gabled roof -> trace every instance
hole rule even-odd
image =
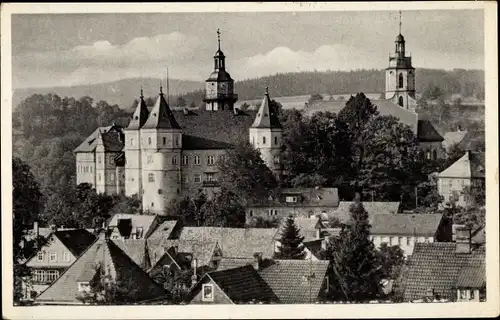
[[[145,123],[148,117],[149,113],[145,102],[141,92],[140,100],[139,100],[136,108],[128,125],[127,129],[130,130],[137,130],[141,128]]]
[[[256,117],[251,127],[252,128],[261,128],[278,129],[282,128],[281,124],[275,110],[269,106],[271,102],[266,87],[266,93],[263,99],[259,109]]]
[[[228,297],[233,303],[242,303],[254,301],[265,302],[278,302],[278,299],[276,295],[261,277],[257,271],[251,266],[246,265],[241,267],[219,271],[208,272],[205,277],[212,279],[215,283]],[[192,293],[200,292],[201,286],[207,280],[203,279],[193,288]]]
[[[476,130],[474,131],[468,131],[467,133],[457,146],[460,150],[484,150],[485,144],[485,131],[483,130]]]
[[[112,240],[121,250],[139,266],[144,270],[149,269],[151,262],[149,261],[149,257],[147,251],[147,244],[145,239],[116,239]]]
[[[423,236],[431,237],[435,235],[443,218],[443,214],[378,214],[372,216],[370,220],[371,226],[370,233],[377,235],[400,235],[404,236],[408,235]]]
[[[121,219],[131,219],[132,225],[132,229],[143,228],[143,237],[146,238],[153,232],[154,224],[155,221],[158,217],[155,215],[150,215],[130,214],[116,213],[110,220],[108,224],[109,228],[113,228],[118,226],[118,221]]]
[[[375,215],[382,214],[397,214],[399,210],[400,202],[362,202],[363,206],[369,215],[371,217]],[[347,222],[350,217],[350,206],[354,203],[350,201],[340,201],[339,205],[333,214],[333,216],[337,218],[342,222]]]
[[[421,142],[440,142],[444,140],[444,139],[429,120],[418,120],[418,140]]]
[[[208,266],[211,261],[218,243],[211,241],[189,240],[151,238],[147,240],[148,244],[148,250],[151,263],[151,266],[155,266],[169,248],[176,248],[176,251],[181,254],[192,254],[193,259],[197,259],[198,265],[199,267]],[[172,257],[175,259],[178,257]]]
[[[460,285],[473,284],[475,288],[480,288],[484,283],[484,277],[482,282],[480,277],[485,274],[479,269],[484,268],[485,262],[485,252],[483,247],[469,253],[456,253],[456,244],[452,242],[437,242],[433,243],[416,243],[414,249],[413,253],[409,262],[406,276],[403,280],[404,294],[404,300],[409,301],[424,298],[430,288],[434,293],[440,295],[443,299],[453,300],[456,294],[456,289]],[[470,277],[471,281],[466,280],[465,277]]]
[[[329,266],[329,261],[295,260],[274,260],[274,263],[266,267],[259,271],[260,275],[278,297],[281,303],[313,303],[317,301]]]
[[[318,259],[321,259],[321,255],[323,239],[315,239],[317,240],[304,241],[303,243],[305,248],[306,248],[310,251],[312,255]]]
[[[55,237],[57,237],[63,244],[75,257],[79,257],[96,239],[96,236],[85,229],[75,229],[73,230],[62,230],[54,232]]]
[[[172,236],[174,231],[179,227],[179,221],[177,220],[167,220],[163,222],[150,234],[149,238],[153,239],[157,238],[168,239]]]
[[[455,131],[451,132],[447,132],[445,133],[443,138],[444,138],[443,144],[445,148],[445,149],[449,150],[452,146],[456,145],[461,142],[467,133],[467,131]]]
[[[221,249],[223,257],[244,258],[253,257],[254,252],[261,252],[264,258],[271,258],[274,254],[274,241],[277,235],[277,229],[265,228],[230,228],[208,227],[184,227],[179,236],[179,240],[217,243]]]
[[[145,123],[140,129],[181,129],[180,125],[178,124],[172,111],[168,105],[164,97],[163,93],[160,93]]]
[[[480,152],[466,152],[463,156],[438,175],[441,178],[485,178],[485,162],[484,153]]]
[[[102,140],[106,151],[117,152],[123,150],[123,142],[120,142],[120,136],[117,134],[122,132],[122,128],[113,124],[112,126],[100,127],[98,128],[89,136],[76,148],[74,149],[73,153],[84,152],[94,152],[97,145],[97,139],[99,134],[101,134]]]
[[[54,282],[36,298],[36,301],[44,303],[53,303],[64,304],[81,302],[77,299],[78,293],[78,282],[89,282],[95,277],[96,273],[99,268],[108,274],[114,279],[129,287],[131,292],[134,292],[134,299],[138,301],[150,299],[165,295],[164,289],[156,283],[116,245],[111,241],[99,238]]]
[[[277,207],[275,206],[284,207],[334,207],[338,205],[338,188],[284,188],[280,190],[280,194],[278,197],[254,200],[255,201],[247,206],[249,207]],[[286,202],[286,196],[297,196],[297,202]]]

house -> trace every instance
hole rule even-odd
[[[369,218],[379,214],[396,214],[399,212],[400,202],[370,202],[362,202],[363,207],[369,215]],[[351,205],[355,202],[349,201],[341,201],[336,209],[332,213],[329,217],[330,219],[334,219],[342,223],[347,222],[350,218],[351,215],[350,210]]]
[[[202,279],[193,287],[189,295],[189,300],[191,304],[234,304],[265,303],[275,303],[279,300],[276,295],[262,278],[254,267],[250,265],[247,265],[236,268],[210,272],[204,275]]]
[[[23,281],[23,285],[26,298],[32,298],[44,290],[60,276],[96,239],[95,235],[84,229],[73,229],[69,230],[61,230],[50,233],[47,237],[47,241],[32,257],[27,260],[25,264],[31,271],[31,276],[29,280]]]
[[[271,196],[268,198],[255,201],[246,206],[246,222],[249,223],[256,217],[261,217],[268,220],[275,219],[279,219],[290,216],[307,218],[319,215],[327,215],[338,206],[338,192],[337,188],[286,188],[282,189],[279,195],[275,197]]]
[[[280,303],[288,304],[313,303],[323,300],[330,284],[327,277],[327,272],[330,265],[329,261],[297,260],[285,260],[263,259],[261,255],[256,253],[253,258],[240,259],[228,258],[222,258],[219,265],[217,272],[221,272],[233,270],[238,270],[246,266],[257,270],[258,274],[271,289],[278,298]]]
[[[151,261],[149,255],[147,244],[147,239],[116,239],[111,241],[117,246],[133,261],[144,270],[149,270],[151,267]]]
[[[474,249],[470,242],[470,231],[462,229],[455,242],[417,243],[408,264],[408,268],[402,282],[403,296],[405,301],[411,301],[420,300],[426,297],[445,299],[449,301],[484,301],[486,293],[485,288],[486,284],[485,269],[485,247]]]
[[[458,146],[458,145],[464,138],[468,132],[469,131],[457,129],[459,130],[456,131],[446,132],[443,136],[444,139],[442,143],[443,147],[447,153],[451,151],[453,147]]]
[[[106,236],[105,232],[101,232],[99,236],[63,274],[35,299],[35,303],[42,304],[72,305],[84,303],[80,300],[91,290],[91,281],[104,281],[103,277],[109,277],[111,281],[117,284],[126,292],[130,292],[129,298],[134,302],[142,301],[161,297],[166,295],[165,290],[153,281],[140,266],[139,266],[112,241]]]
[[[159,225],[149,236],[148,238],[155,239],[159,238],[164,239],[174,239],[178,237],[180,232],[182,228],[182,224],[177,220],[174,220],[170,219],[171,220],[166,220]]]
[[[438,191],[440,195],[444,197],[444,203],[453,202],[458,206],[467,207],[474,206],[476,202],[474,198],[467,194],[463,193],[465,187],[471,187],[484,188],[485,178],[485,154],[482,152],[478,152],[466,151],[464,155],[446,169],[438,174]]]
[[[485,149],[485,131],[483,130],[474,130],[472,131],[468,131],[462,140],[457,144],[457,148],[460,150],[465,151],[469,150],[476,151],[484,151]]]
[[[108,228],[111,229],[110,239],[147,239],[156,229],[160,223],[160,218],[156,215],[124,214],[120,213],[113,215],[108,224]]]
[[[379,248],[383,242],[390,246],[398,245],[403,251],[406,256],[411,255],[416,243],[429,243],[447,241],[452,241],[452,231],[451,222],[441,214],[381,214],[371,216],[371,221],[370,237],[376,247]]]

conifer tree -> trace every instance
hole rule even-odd
[[[365,302],[375,298],[379,295],[380,282],[382,274],[379,260],[377,258],[376,251],[372,242],[369,237],[370,226],[367,213],[363,207],[358,193],[353,204],[350,209],[351,215],[350,220],[343,226],[339,237],[331,238],[327,253],[332,263],[331,292],[331,298],[335,300],[344,300],[360,302]]]
[[[276,258],[281,259],[287,259],[300,260],[305,258],[306,254],[303,244],[304,237],[300,235],[300,230],[295,224],[293,217],[289,216],[286,221],[281,235],[279,251],[275,256]]]

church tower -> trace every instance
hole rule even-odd
[[[405,49],[405,40],[401,32],[401,13],[400,11],[399,33],[395,41],[395,55],[389,57],[389,66],[386,70],[386,75],[385,98],[391,100],[403,108],[411,111],[415,111],[415,68],[412,67],[411,56],[406,56]]]
[[[125,145],[124,147],[126,160],[125,163],[125,195],[130,196],[136,194],[141,197],[143,188],[142,183],[142,159],[140,129],[145,123],[149,114],[144,98],[142,88],[140,98],[128,126],[125,130]]]
[[[206,110],[216,111],[219,110],[233,110],[234,104],[238,99],[237,95],[233,93],[234,87],[234,81],[226,70],[224,53],[220,50],[220,31],[217,29],[218,41],[218,49],[214,56],[214,70],[206,81],[205,93],[205,97],[203,100],[206,105]]]
[[[142,179],[143,188],[142,201],[144,210],[161,214],[165,212],[172,200],[176,199],[180,193],[181,183],[181,174],[180,159],[182,147],[182,131],[166,101],[160,85],[160,93],[146,121],[140,130],[141,145]]]
[[[282,158],[281,154],[282,146],[282,136],[283,132],[281,124],[275,110],[271,107],[271,103],[269,95],[268,89],[266,86],[266,92],[255,119],[249,130],[250,143],[261,152],[261,157],[274,174],[279,177],[282,172]]]

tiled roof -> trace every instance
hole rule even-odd
[[[156,238],[169,239],[176,228],[180,227],[179,226],[178,220],[167,220],[163,222],[150,234],[149,238]]]
[[[145,270],[149,269],[150,263],[147,252],[146,241],[145,239],[116,239],[112,240],[121,250],[139,266]]]
[[[182,139],[182,145],[184,150],[197,150],[220,149],[224,149],[222,150],[233,148],[233,145],[229,143],[206,138],[183,134]]]
[[[165,251],[173,247],[177,248],[177,252],[183,254],[187,253],[192,254],[193,258],[197,259],[198,263],[198,266],[208,266],[214,254],[217,243],[213,241],[187,240],[183,240],[173,239],[169,240],[160,238],[151,238],[147,240],[148,244],[148,250],[151,263],[151,266],[155,266],[157,262],[161,259],[165,253]]]
[[[443,178],[485,178],[485,162],[484,153],[478,152],[466,152],[463,156],[439,174],[439,177]]]
[[[380,214],[374,215],[370,218],[371,227],[370,233],[380,235],[408,235],[425,236],[430,237],[435,235],[443,217],[443,214]]]
[[[60,304],[71,303],[80,303],[77,298],[78,292],[78,282],[83,281],[87,282],[93,279],[96,273],[98,266],[101,265],[103,270],[114,279],[130,287],[130,291],[134,291],[134,298],[138,301],[150,299],[163,296],[165,293],[162,287],[157,284],[117,246],[113,242],[99,238],[54,282],[35,299],[42,303],[56,303]]]
[[[184,227],[180,233],[179,240],[186,240],[217,243],[221,249],[223,257],[244,258],[253,257],[254,252],[261,252],[264,258],[271,258],[274,254],[274,240],[277,235],[277,229],[259,228],[229,228],[207,227]]]
[[[257,271],[251,266],[247,266],[219,271],[210,272],[206,276],[212,279],[217,285],[234,303],[240,303],[249,302],[253,300],[269,302],[277,302],[278,300],[276,295],[261,277]]]
[[[368,213],[370,217],[374,215],[381,214],[397,214],[399,210],[400,202],[363,202],[363,207]],[[340,201],[338,208],[334,211],[332,215],[337,218],[342,222],[347,222],[350,217],[350,206],[354,203],[350,201]]]
[[[253,264],[254,258],[221,258],[218,265],[217,270],[218,271],[235,268]],[[274,263],[272,259],[267,258],[260,260],[260,268],[264,268]]]
[[[419,120],[418,123],[418,140],[421,142],[440,142],[444,140],[444,139],[439,133],[430,121],[426,120]]]
[[[123,131],[116,132],[118,131],[107,131],[109,132],[104,132],[98,133],[97,144],[100,144],[99,139],[101,139],[103,144],[106,151],[113,152],[121,152],[124,146],[124,139],[123,141],[124,136],[122,132]]]
[[[456,294],[455,291],[459,284],[472,284],[476,285],[485,283],[481,281],[480,276],[485,274],[477,270],[472,271],[473,268],[484,268],[485,260],[485,252],[483,248],[473,251],[469,253],[456,253],[456,244],[453,242],[436,242],[434,243],[416,243],[414,249],[413,253],[409,262],[406,276],[403,280],[404,294],[404,300],[407,301],[421,299],[426,296],[429,289],[434,290],[434,294],[439,295],[442,299],[454,300]],[[465,280],[465,277],[470,277],[472,281]]]
[[[483,130],[478,130],[474,131],[468,131],[467,133],[457,146],[460,150],[470,150],[474,151],[475,150],[484,149],[485,145],[485,131]]]
[[[148,109],[142,95],[142,93],[139,101],[136,108],[128,125],[127,129],[132,130],[137,130],[141,128],[145,123],[148,117],[149,113]]]
[[[133,229],[139,228],[143,228],[143,237],[146,238],[153,232],[154,223],[157,218],[157,215],[150,215],[130,214],[126,214],[118,213],[113,216],[110,221],[108,225],[111,228],[117,227],[119,219],[131,219]]]
[[[108,126],[104,127],[99,127],[78,146],[73,152],[77,153],[78,152],[94,152],[97,145],[97,139],[99,132],[103,138],[103,141],[105,149],[111,151],[120,151],[123,147],[123,141],[121,144],[121,149],[119,144],[116,140],[117,136],[116,135],[117,132],[122,132],[121,127],[117,126]],[[111,133],[110,137],[108,137],[107,133]]]
[[[266,88],[266,93],[263,99],[261,104],[254,122],[251,127],[254,128],[274,128],[278,129],[282,127],[278,117],[275,111],[270,106],[270,100],[269,95]]]
[[[329,264],[329,261],[295,260],[275,260],[273,264],[262,269],[259,273],[264,280],[278,297],[281,303],[311,303],[317,301],[317,299],[324,281]],[[306,279],[313,274],[310,281]]]
[[[448,150],[453,146],[459,143],[464,138],[467,133],[467,131],[454,131],[452,132],[446,132],[444,135],[443,147],[447,150]]]
[[[63,230],[54,232],[54,234],[63,244],[75,257],[79,257],[96,239],[96,236],[85,229],[76,229],[72,230]]]
[[[140,129],[180,129],[179,125],[175,118],[174,114],[168,105],[163,94],[160,93],[145,123]]]
[[[220,71],[215,71],[211,73],[209,77],[206,81],[231,81],[232,79],[230,75],[227,71],[223,70],[218,70]]]
[[[322,249],[322,245],[323,241],[322,239],[316,239],[318,240],[304,241],[303,243],[306,248],[310,251],[312,255],[319,259],[320,259],[320,253]]]
[[[281,194],[277,197],[257,200],[247,207],[274,207],[278,206],[283,207],[334,207],[338,205],[338,188],[284,188],[280,190]],[[286,202],[286,196],[298,196],[297,202]]]

